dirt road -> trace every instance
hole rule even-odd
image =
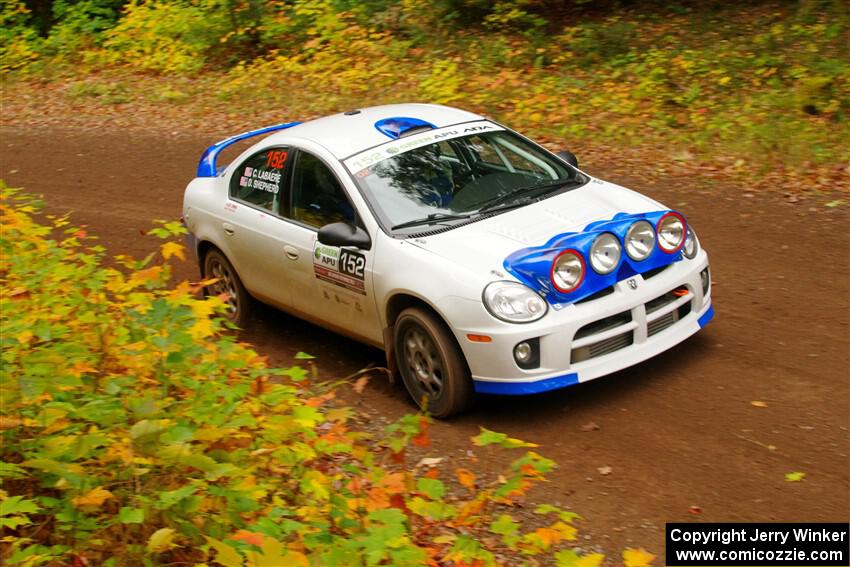
[[[848,438],[850,329],[848,325],[848,218],[843,210],[784,203],[775,196],[743,195],[741,189],[705,179],[651,185],[613,172],[602,163],[587,164],[590,173],[639,189],[686,213],[711,256],[717,317],[705,330],[675,349],[636,367],[586,385],[530,398],[484,398],[471,413],[433,428],[434,455],[447,457],[456,466],[470,466],[483,475],[495,475],[502,458],[476,450],[477,462],[470,464],[468,438],[482,426],[541,444],[540,452],[560,463],[538,500],[563,503],[583,516],[581,545],[614,552],[623,545],[641,545],[655,553],[663,553],[663,528],[666,521],[848,521]],[[0,174],[9,184],[45,195],[51,212],[72,211],[76,222],[87,224],[111,252],[143,256],[158,244],[141,235],[155,218],[172,219],[180,215],[182,192],[209,137],[5,127],[2,131]],[[370,363],[382,364],[382,353],[268,309],[242,335],[277,364],[288,364],[297,350],[315,354],[324,377],[344,377]],[[347,392],[348,403],[390,420],[414,409],[401,388],[374,379],[361,397]],[[806,472],[803,482],[786,483],[785,472]],[[195,279],[196,267],[187,263],[178,276]],[[591,432],[581,428],[591,422],[599,426]],[[610,467],[610,474],[600,474],[599,467]]]

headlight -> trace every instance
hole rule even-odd
[[[648,221],[641,220],[634,223],[627,232],[625,239],[625,244],[626,252],[630,258],[636,261],[640,261],[646,259],[651,253],[655,245],[656,240],[656,236],[654,228]]]
[[[699,250],[699,243],[696,235],[693,229],[688,225],[687,231],[687,235],[683,249],[684,256],[689,259],[693,259],[697,254]]]
[[[658,245],[665,253],[674,253],[680,250],[684,244],[685,236],[686,224],[683,217],[679,213],[673,212],[669,212],[662,216],[657,225]]]
[[[557,256],[553,262],[550,275],[553,285],[559,292],[566,293],[574,291],[580,284],[584,278],[585,266],[584,259],[578,251],[570,249],[562,252]]]
[[[611,273],[618,266],[621,256],[622,248],[619,241],[616,236],[610,233],[601,233],[594,241],[590,250],[590,263],[593,269],[598,273],[603,275]]]
[[[540,295],[521,283],[506,281],[498,281],[488,284],[483,293],[483,302],[488,311],[495,317],[504,321],[516,323],[525,323],[535,321],[544,316],[548,309],[548,304]]]

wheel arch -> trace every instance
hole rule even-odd
[[[384,315],[386,324],[383,330],[383,339],[388,367],[395,377],[398,372],[398,367],[395,350],[394,329],[399,315],[406,309],[413,307],[419,307],[429,312],[438,318],[457,342],[456,336],[444,315],[432,304],[420,296],[405,290],[400,290],[390,294],[385,305]],[[463,363],[468,365],[462,348],[458,345],[459,350],[464,357]]]

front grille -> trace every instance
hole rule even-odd
[[[647,330],[648,336],[652,336],[670,327],[690,313],[691,309],[691,302],[689,301],[674,310],[648,323]]]
[[[630,331],[576,348],[571,350],[571,363],[575,363],[605,355],[633,344],[633,331]],[[601,334],[631,322],[632,318],[631,311],[625,311],[590,323],[579,329],[574,336],[574,341]]]
[[[652,301],[647,302],[645,306],[647,315],[659,310],[673,302],[683,295],[687,294],[689,291],[686,286],[679,286],[679,287],[653,299]]]
[[[673,325],[678,320],[676,311],[675,311],[661,317],[653,321],[648,324],[648,336],[652,336]]]
[[[589,346],[589,350],[590,358],[593,358],[604,355],[629,346],[633,343],[633,334],[631,331],[594,344]]]
[[[629,346],[633,344],[633,331],[628,332],[579,348],[572,349],[571,354],[571,364],[573,364],[601,356],[608,354]]]
[[[628,347],[634,344],[635,332],[631,327],[628,331],[571,349],[571,365],[609,354]],[[608,332],[622,326],[627,325],[633,321],[632,311],[628,310],[590,323],[580,328],[576,333],[573,340],[578,341]],[[682,305],[648,322],[646,329],[646,336],[651,337],[673,326],[691,312],[691,301],[685,301]],[[687,286],[682,285],[655,298],[644,304],[646,316],[651,319],[652,314],[663,310],[675,302],[691,293]]]
[[[574,336],[574,340],[576,340],[596,334],[598,334],[621,325],[628,323],[633,319],[630,311],[625,311],[593,322],[579,329]]]

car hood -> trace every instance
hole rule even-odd
[[[483,276],[489,280],[505,277],[504,261],[511,254],[523,248],[542,245],[557,235],[570,232],[581,232],[592,222],[609,220],[619,213],[633,214],[658,211],[665,209],[661,204],[640,194],[615,184],[592,178],[586,185],[526,206],[440,233],[413,238],[409,241],[417,246],[458,264],[463,270]]]

